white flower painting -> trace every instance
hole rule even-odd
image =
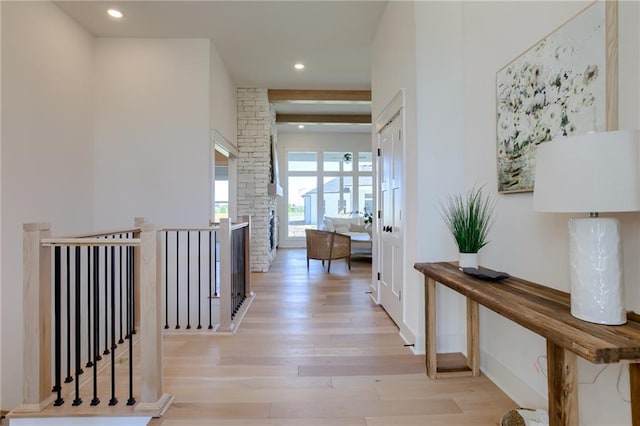
[[[606,62],[605,1],[599,1],[590,6],[573,19],[539,42],[496,73],[497,98],[497,149],[498,191],[503,192],[517,192],[532,191],[534,186],[535,154],[537,145],[559,137],[605,130],[606,110],[605,70]]]

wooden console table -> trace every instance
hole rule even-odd
[[[479,375],[479,329],[478,306],[482,305],[495,312],[544,337],[547,343],[547,367],[550,426],[578,426],[577,355],[593,363],[615,363],[623,360],[640,361],[640,315],[629,312],[627,324],[619,326],[607,326],[594,324],[577,319],[570,314],[570,298],[568,293],[513,277],[497,282],[479,280],[461,272],[455,263],[415,263],[414,268],[425,275],[425,286],[426,371],[430,378]],[[467,357],[457,354],[436,354],[436,303],[435,294],[436,282],[448,287],[467,297]],[[640,363],[629,364],[632,425],[640,426]]]

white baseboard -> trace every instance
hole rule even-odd
[[[424,335],[416,335],[406,324],[402,324],[398,333],[405,343],[405,345],[409,346],[411,350],[414,355],[423,355],[426,353],[425,340]]]
[[[46,418],[15,418],[10,420],[11,426],[144,426],[148,424],[152,417],[48,417]]]
[[[481,350],[480,356],[481,364],[481,372],[485,375],[521,407],[547,409],[547,399],[545,395],[541,395],[534,389],[514,374],[490,354],[485,351]]]

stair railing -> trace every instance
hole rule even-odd
[[[116,350],[121,358],[125,350],[129,366],[127,405],[133,405],[135,414],[159,416],[167,409],[173,398],[162,391],[162,337],[159,305],[162,299],[158,255],[158,232],[155,226],[137,218],[135,228],[88,235],[52,239],[50,223],[25,223],[23,240],[24,320],[24,372],[23,403],[11,412],[12,417],[40,411],[50,404],[64,405],[63,383],[74,383],[75,389],[72,405],[82,405],[80,382],[92,382],[93,393],[89,405],[100,405],[99,395],[105,395],[108,391],[98,391],[98,371],[110,364],[111,372],[109,406],[118,404],[115,382]],[[134,397],[133,342],[137,327],[141,331],[139,338],[140,367],[139,400]],[[88,369],[92,369],[93,378],[88,378]],[[129,343],[124,344],[124,330]]]
[[[133,413],[160,417],[171,403],[174,397],[163,392],[163,357],[162,334],[165,323],[163,308],[166,302],[167,230],[160,229],[138,217],[133,228],[113,231],[53,238],[49,223],[28,223],[23,226],[24,355],[23,360],[24,377],[23,403],[11,412],[10,417],[23,417],[27,414],[41,411],[49,405],[98,405],[107,401],[110,406],[122,403],[133,406]],[[219,245],[219,249],[209,249],[208,255],[214,264],[209,263],[208,287],[214,286],[219,302],[219,317],[216,326],[206,328],[221,332],[235,332],[253,300],[250,276],[250,219],[247,215],[240,223],[232,223],[227,219],[207,231],[212,235],[219,234],[208,247]],[[116,396],[116,368],[123,368],[124,359],[128,364],[128,394],[124,401]],[[98,380],[98,372],[111,367],[110,380]],[[134,375],[134,335],[140,362]],[[98,389],[98,383],[110,384],[110,390]],[[84,384],[91,384],[90,398],[83,394],[89,386]],[[186,230],[186,241],[190,240],[191,230]],[[186,255],[188,269],[193,261]],[[198,249],[202,248],[198,234]],[[206,295],[198,294],[198,300]]]

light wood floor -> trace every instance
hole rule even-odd
[[[164,391],[175,396],[175,401],[163,418],[151,420],[150,426],[275,426],[402,426],[417,425],[436,426],[497,425],[503,414],[515,407],[514,403],[485,377],[430,381],[425,374],[424,356],[416,356],[403,345],[396,326],[381,307],[375,305],[367,293],[371,276],[371,262],[353,259],[351,272],[344,260],[334,261],[330,275],[319,261],[311,260],[311,269],[307,271],[305,250],[280,250],[269,272],[252,274],[252,287],[257,296],[236,335],[168,335],[164,337]],[[118,395],[122,401],[115,407],[107,407],[109,395],[101,395],[102,403],[96,407],[89,406],[90,397],[79,407],[71,407],[72,394],[66,396],[67,403],[60,407],[48,407],[39,416],[87,415],[131,415],[132,408],[126,406],[126,369],[118,370]],[[100,373],[100,389],[108,390],[108,369]]]
[[[400,338],[396,326],[381,308],[372,302],[367,293],[372,264],[362,260],[354,261],[349,272],[344,261],[333,262],[331,275],[315,260],[307,273],[305,250],[280,250],[269,273],[252,274],[252,285],[257,296],[235,337],[169,336],[165,338],[165,391],[175,395],[175,401],[164,418],[151,421],[152,426],[203,425],[308,425],[313,426],[496,425],[504,413],[515,407],[514,403],[485,377],[466,379],[429,380],[425,374],[424,357],[413,355]]]

